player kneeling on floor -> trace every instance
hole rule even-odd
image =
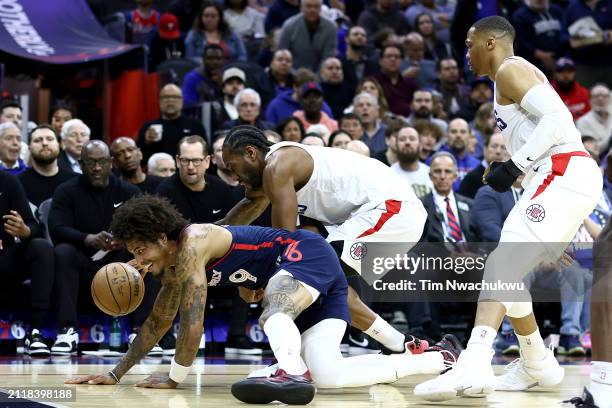
[[[340,342],[349,318],[347,299],[347,282],[334,250],[321,236],[302,230],[293,232],[263,227],[223,227],[207,224],[189,224],[166,199],[152,196],[141,196],[128,201],[115,211],[111,228],[115,238],[126,244],[143,274],[150,273],[162,280],[162,286],[153,309],[125,356],[110,372],[100,375],[90,375],[66,381],[67,383],[114,384],[151,349],[170,326],[180,309],[180,326],[175,356],[169,373],[154,373],[136,386],[154,388],[174,388],[185,379],[195,358],[202,333],[208,286],[233,285],[254,290],[256,301],[262,299],[264,309],[260,320],[278,363],[278,369],[269,377],[252,378],[239,382],[232,387],[233,395],[244,402],[265,403],[276,400],[292,404],[305,404],[311,401],[316,391],[315,384],[320,387],[361,386],[394,381],[409,374],[439,373],[456,360],[457,354],[454,343],[446,338],[432,348],[431,352],[419,354],[371,355],[343,358],[340,351]]]

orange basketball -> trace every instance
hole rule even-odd
[[[128,314],[134,311],[140,304],[144,295],[144,282],[142,277],[138,271],[133,267],[126,263],[115,262],[107,265],[99,269],[93,279],[91,286],[91,293],[96,306],[104,312],[112,316],[119,316]]]

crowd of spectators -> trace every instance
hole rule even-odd
[[[494,88],[490,80],[476,77],[466,68],[464,42],[466,30],[474,20],[492,14],[506,15],[517,28],[516,54],[540,67],[571,112],[589,153],[601,164],[605,182],[600,203],[575,237],[581,242],[593,242],[611,213],[612,169],[608,153],[612,131],[610,88],[612,81],[612,0],[574,0],[554,2],[546,0],[502,1],[476,9],[463,0],[350,0],[242,0],[174,2],[162,12],[154,9],[152,0],[135,0],[136,8],[125,13],[125,41],[148,45],[152,69],[180,60],[195,66],[175,83],[162,84],[159,94],[160,117],[142,124],[138,135],[97,135],[80,119],[74,106],[59,102],[52,110],[48,124],[33,125],[27,133],[21,122],[22,106],[8,98],[0,106],[0,207],[0,270],[17,285],[27,278],[31,279],[31,317],[26,348],[32,354],[75,353],[78,342],[78,304],[94,273],[104,263],[129,260],[129,254],[113,241],[109,226],[114,209],[130,197],[144,193],[165,195],[191,222],[213,222],[222,218],[245,194],[223,163],[220,151],[226,132],[235,125],[249,124],[266,131],[271,142],[287,141],[347,149],[376,158],[399,174],[405,182],[397,189],[412,188],[429,212],[423,242],[496,242],[506,215],[522,191],[518,183],[510,192],[499,194],[482,184],[482,175],[489,163],[508,159],[503,139],[496,126],[493,106]],[[568,353],[580,353],[581,337],[589,329],[584,322],[585,305],[562,305],[561,347]],[[261,352],[243,333],[249,308],[234,293],[227,348],[247,353]],[[151,307],[160,284],[148,278],[145,301],[131,317],[135,335]],[[601,40],[584,44],[571,25],[590,16],[601,28]],[[59,334],[50,348],[43,341],[39,327],[57,303],[56,319]],[[587,274],[588,261],[580,261],[558,273],[561,288]],[[174,338],[168,333],[152,353],[172,353]],[[513,352],[516,340],[506,326],[502,337],[503,351]],[[433,327],[437,324],[433,305],[423,327]],[[258,224],[269,225],[269,216],[263,215]],[[194,110],[208,113],[205,117],[192,114]],[[537,284],[538,270],[530,282]]]

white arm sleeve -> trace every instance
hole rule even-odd
[[[511,158],[514,163],[523,171],[553,146],[562,143],[568,133],[568,127],[574,127],[572,115],[567,108],[561,99],[549,83],[542,83],[533,87],[526,93],[521,101],[520,106],[529,113],[538,117],[539,121],[530,138]]]

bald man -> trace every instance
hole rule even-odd
[[[152,121],[145,122],[139,131],[138,144],[142,149],[143,158],[146,162],[153,153],[163,152],[167,153],[174,157],[176,153],[177,144],[180,139],[186,136],[197,135],[206,139],[207,135],[203,125],[198,121],[182,116],[183,100],[183,95],[181,89],[177,86],[173,84],[167,84],[160,90],[159,99],[159,104],[161,117]]]
[[[83,173],[60,185],[55,191],[49,217],[49,231],[55,245],[55,250],[59,306],[58,313],[58,327],[64,328],[51,350],[51,354],[68,355],[76,353],[78,343],[77,318],[77,303],[80,285],[89,286],[94,273],[102,266],[110,262],[129,260],[129,253],[119,250],[108,230],[113,213],[123,202],[141,193],[138,188],[117,178],[111,174],[111,159],[109,147],[101,140],[92,140],[83,146],[80,163]]]
[[[457,179],[453,185],[453,190],[458,192],[461,182],[466,174],[480,165],[480,160],[471,155],[468,146],[472,131],[465,119],[457,118],[449,122],[447,133],[447,143],[440,148],[440,150],[450,152],[454,157],[457,162]],[[427,164],[431,164],[429,159]]]
[[[321,85],[325,100],[329,105],[335,118],[341,117],[345,109],[351,104],[355,91],[354,86],[346,82],[341,61],[335,57],[328,57],[322,63],[320,69]]]
[[[136,186],[144,193],[154,194],[157,187],[164,178],[158,176],[145,174],[142,169],[141,162],[143,157],[141,149],[137,147],[135,141],[129,137],[120,137],[112,142],[110,148],[113,166],[119,173],[122,180],[127,182]]]

